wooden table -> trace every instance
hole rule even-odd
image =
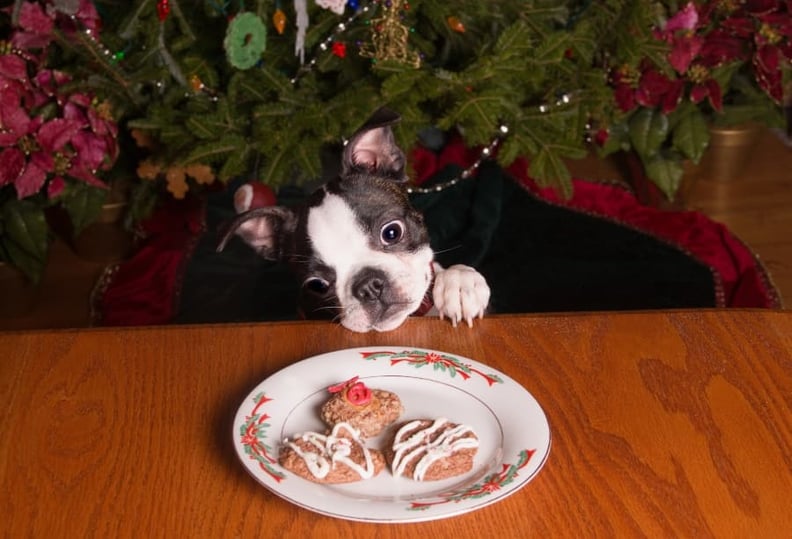
[[[323,322],[0,333],[0,533],[5,537],[330,537],[365,538],[533,536],[554,537],[782,537],[792,532],[792,312],[706,311],[490,317],[470,329],[431,319],[413,319],[394,333],[359,335]],[[247,474],[235,454],[230,434],[234,412],[252,389],[268,375],[305,357],[343,348],[375,345],[402,345],[438,349],[482,361],[518,380],[535,396],[547,414],[554,441],[548,461],[536,478],[518,492],[485,508],[448,519],[412,524],[373,524],[334,519],[296,507],[266,490]]]

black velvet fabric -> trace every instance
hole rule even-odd
[[[715,306],[714,279],[710,269],[679,249],[644,233],[603,218],[560,207],[537,198],[491,163],[484,163],[476,181],[464,181],[445,191],[415,197],[415,206],[423,211],[439,261],[444,265],[463,263],[476,267],[486,278],[492,290],[490,310],[499,313],[532,312],[653,309]],[[461,171],[447,168],[432,181],[442,182]]]
[[[493,163],[484,163],[476,179],[463,181],[439,192],[413,195],[413,204],[423,212],[438,261],[445,266],[460,263],[476,267],[486,278],[492,290],[490,311],[499,313],[653,309],[715,306],[714,281],[711,270],[681,250],[644,233],[603,218],[560,207],[536,198]],[[176,323],[280,320],[297,318],[296,283],[284,265],[262,260],[238,238],[231,241],[224,252],[216,254],[217,230],[233,216],[232,189],[209,198],[206,213],[207,231],[200,239],[184,270]],[[461,172],[452,165],[436,175],[431,182],[442,183]],[[299,202],[299,196],[285,199],[286,204]]]

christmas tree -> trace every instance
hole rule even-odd
[[[403,119],[396,132],[403,147],[413,147],[424,128],[459,129],[470,146],[485,144],[509,129],[496,157],[506,165],[519,155],[531,158],[531,175],[568,193],[570,177],[562,160],[584,156],[587,133],[610,117],[613,100],[607,76],[609,58],[636,59],[659,53],[662,49],[650,36],[654,16],[648,2],[620,1],[443,2],[438,0],[334,1],[219,1],[139,0],[135,3],[95,1],[102,23],[100,32],[83,32],[63,40],[64,64],[93,92],[111,99],[118,117],[139,142],[139,174],[145,178],[166,178],[169,189],[179,197],[188,186],[245,175],[274,186],[310,181],[320,176],[322,146],[341,142],[379,106],[386,105],[400,113]]]
[[[0,182],[0,258],[13,261],[33,276],[41,271],[48,243],[43,208],[53,205],[65,208],[77,230],[93,219],[113,178],[133,177],[132,220],[145,215],[165,196],[181,197],[204,186],[240,177],[276,186],[309,184],[321,176],[322,149],[342,143],[376,108],[387,106],[403,116],[395,132],[402,148],[414,148],[427,128],[459,132],[468,146],[498,147],[492,156],[505,166],[519,156],[528,158],[532,178],[569,196],[572,184],[564,161],[586,156],[593,138],[605,152],[635,150],[652,180],[670,197],[678,184],[684,159],[698,160],[707,144],[707,122],[727,108],[755,113],[757,103],[766,125],[781,117],[781,75],[791,54],[788,3],[770,0],[681,2],[644,0],[529,0],[525,1],[351,0],[17,0],[3,12],[2,27],[9,40],[0,53],[0,76],[5,84]]]

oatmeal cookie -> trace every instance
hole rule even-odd
[[[428,481],[444,479],[466,473],[472,469],[474,457],[478,449],[478,438],[471,427],[451,422],[444,418],[432,419],[420,419],[404,423],[394,428],[394,433],[391,440],[384,448],[385,455],[394,476],[402,476],[419,481]]]
[[[320,415],[323,421],[330,426],[343,422],[348,423],[359,430],[363,438],[368,438],[376,436],[389,425],[396,421],[403,412],[403,408],[400,398],[394,393],[379,389],[370,389],[355,377],[348,381],[328,388],[333,395],[321,406]]]
[[[374,477],[385,468],[385,459],[380,451],[366,447],[357,430],[347,423],[337,423],[329,434],[313,432],[302,433],[284,441],[280,450],[278,463],[286,469],[305,479],[318,483],[333,484],[354,482]]]

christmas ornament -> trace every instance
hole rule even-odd
[[[234,195],[234,207],[246,208],[250,210],[258,208],[273,206],[277,205],[277,198],[275,193],[270,186],[260,181],[251,181],[244,184],[251,187],[250,191],[243,189],[237,189]],[[244,200],[249,196],[250,200]]]
[[[458,17],[452,16],[447,17],[447,23],[450,28],[454,31],[460,33],[465,33],[466,29],[464,25]]]
[[[274,26],[279,35],[282,35],[285,30],[286,22],[286,16],[284,12],[278,7],[273,15],[272,20]]]
[[[164,22],[168,16],[170,12],[170,5],[169,0],[158,0],[156,5],[158,17],[161,22]]]
[[[354,12],[343,22],[339,22],[335,27],[331,35],[325,38],[318,46],[319,50],[323,52],[328,50],[337,38],[346,32],[357,17],[368,12],[371,8],[367,5]],[[315,56],[301,66],[297,73],[290,80],[291,84],[296,84],[299,79],[313,68],[317,62],[316,56]],[[299,38],[299,27],[298,29],[298,40]],[[301,0],[296,0],[295,4]]]
[[[343,59],[346,55],[346,44],[343,42],[334,42],[332,45],[332,53],[338,57]]]
[[[309,21],[307,10],[306,0],[294,0],[294,8],[296,15],[296,23],[297,31],[295,41],[295,55],[299,57],[302,65],[305,61],[305,37]]]
[[[266,27],[259,17],[249,11],[238,15],[230,21],[224,41],[224,46],[229,63],[236,68],[244,70],[253,67],[261,58],[262,54],[266,48],[266,42],[267,32]]]
[[[183,167],[175,166],[171,166],[165,171],[166,189],[177,199],[184,199],[189,187],[186,180],[186,174]]]
[[[371,58],[375,61],[383,61],[392,60],[410,65],[416,68],[420,67],[421,59],[417,53],[410,50],[408,44],[409,28],[401,23],[401,9],[409,9],[409,4],[401,0],[387,0],[384,5],[385,9],[382,17],[371,20],[372,32],[371,43],[366,43],[361,46],[360,51],[361,56]]]
[[[185,166],[184,170],[187,175],[195,180],[198,184],[205,185],[213,183],[216,177],[210,166],[200,163],[195,163]]]
[[[339,15],[343,14],[346,2],[346,0],[316,0],[316,4],[322,8],[329,9],[335,13]]]
[[[192,75],[189,81],[192,88],[194,92],[198,92],[204,89],[205,86],[198,75]]]

